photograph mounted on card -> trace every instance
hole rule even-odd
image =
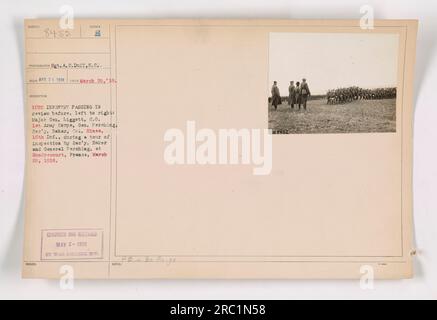
[[[380,279],[412,278],[412,150],[413,82],[417,20],[375,20],[373,29],[363,28],[358,20],[162,20],[75,19],[73,29],[63,30],[55,19],[30,19],[25,21],[25,46],[27,134],[25,228],[23,278],[58,278],[63,266],[72,266],[76,278],[95,279],[151,278],[288,279],[359,279],[365,270]]]

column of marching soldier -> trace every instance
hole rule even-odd
[[[334,89],[328,91],[326,95],[327,104],[342,104],[354,101],[355,100],[370,100],[391,99],[396,98],[397,92],[397,88],[383,88],[365,89],[355,86],[351,87]]]
[[[304,110],[308,109],[307,108],[307,102],[308,98],[311,94],[306,78],[302,79],[302,83],[298,82],[294,83],[295,82],[290,80],[288,102],[288,104],[293,110],[295,105],[296,105],[300,111],[302,105]],[[277,111],[277,106],[281,104],[282,101],[279,89],[277,85],[277,81],[274,81],[273,85],[271,89],[272,98],[271,99],[272,105]]]
[[[397,92],[397,88],[383,88],[365,89],[355,86],[345,88],[341,88],[330,90],[326,93],[327,104],[342,104],[354,101],[355,100],[368,100],[391,99],[396,98]],[[300,111],[302,105],[305,111],[306,110],[308,97],[311,95],[307,81],[303,78],[302,83],[291,81],[289,88],[288,104],[293,110],[295,105],[297,105]],[[274,81],[271,91],[272,96],[271,99],[272,105],[276,111],[277,110],[277,106],[281,104],[282,100],[279,89],[277,85],[277,81]]]

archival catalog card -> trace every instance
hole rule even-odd
[[[417,21],[375,21],[374,27],[364,27],[356,20],[78,20],[65,26],[57,20],[25,20],[25,62],[27,142],[23,276],[27,278],[58,278],[68,271],[78,278],[111,278],[358,279],[366,272],[375,278],[392,279],[412,277],[412,147],[413,81]]]

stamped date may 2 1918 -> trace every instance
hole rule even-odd
[[[103,230],[99,229],[50,229],[41,231],[41,260],[66,260],[101,259],[103,256]]]

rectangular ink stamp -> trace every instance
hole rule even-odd
[[[78,260],[99,259],[103,258],[103,229],[48,229],[41,232],[41,260]]]

